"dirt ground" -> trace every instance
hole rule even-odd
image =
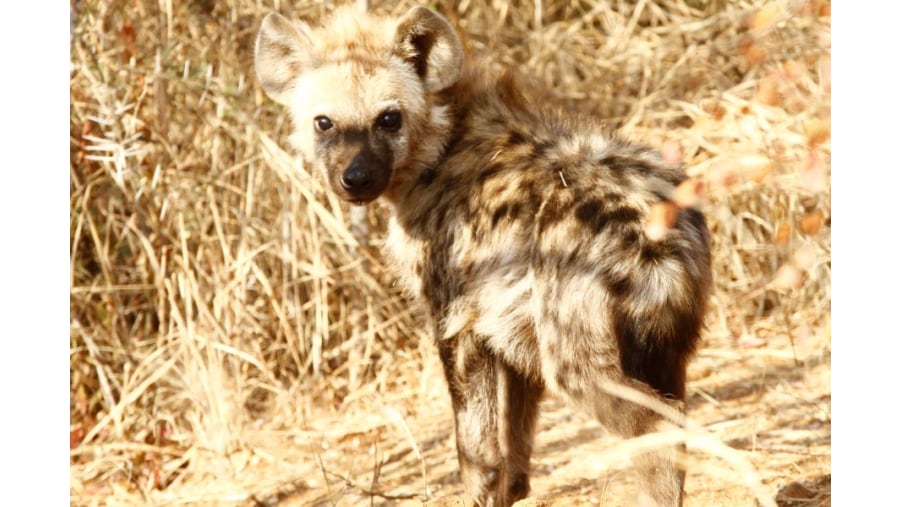
[[[688,405],[691,418],[711,435],[733,448],[758,474],[757,478],[743,476],[733,465],[696,449],[689,450],[694,461],[686,482],[685,506],[755,506],[758,493],[782,506],[829,506],[831,457],[830,335],[826,329],[805,330],[791,340],[784,335],[761,338],[766,344],[740,350],[728,345],[723,337],[709,337],[690,368]],[[335,413],[319,414],[290,436],[297,448],[262,448],[257,452],[296,469],[296,478],[268,495],[259,493],[253,501],[266,505],[421,505],[427,498],[429,507],[467,505],[457,476],[451,412],[436,358],[429,356],[417,395],[409,398],[362,397]],[[553,396],[544,401],[533,460],[532,493],[521,505],[578,506],[583,505],[626,506],[633,477],[621,465],[604,461],[603,456],[613,456],[621,440],[607,434],[599,424],[566,406]],[[752,481],[759,480],[763,488],[754,491]]]

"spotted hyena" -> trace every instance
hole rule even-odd
[[[271,13],[262,23],[255,50],[256,72],[266,94],[289,109],[297,129],[292,139],[305,160],[324,175],[336,195],[357,205],[381,198],[392,210],[386,249],[407,291],[426,304],[452,399],[460,473],[467,492],[482,506],[508,506],[529,492],[529,466],[539,401],[545,388],[558,392],[623,436],[638,436],[678,422],[683,411],[686,363],[697,344],[711,282],[709,237],[703,216],[691,208],[682,212],[665,238],[652,240],[643,232],[651,207],[670,198],[674,187],[686,178],[681,169],[663,162],[656,153],[606,133],[595,119],[563,114],[524,92],[510,72],[497,72],[465,55],[456,32],[442,16],[418,6],[399,19],[363,15],[340,9],[319,29]],[[657,448],[634,459],[641,478],[637,499],[641,505],[681,505],[684,473],[675,463],[672,448]],[[668,410],[656,411],[640,400],[651,399]]]

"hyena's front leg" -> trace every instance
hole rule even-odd
[[[537,408],[542,386],[530,382],[509,367],[474,334],[465,332],[441,343],[440,352],[448,382],[454,410],[460,475],[467,493],[482,507],[506,507],[527,495],[529,487],[528,473]]]
[[[452,402],[455,420],[456,438],[460,475],[466,491],[481,507],[497,507],[501,505],[497,494],[500,486],[502,462],[498,436],[498,360],[472,332],[463,332],[458,335],[439,341],[440,354],[448,384]]]

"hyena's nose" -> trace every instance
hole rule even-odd
[[[341,174],[340,182],[344,189],[350,192],[359,192],[365,190],[373,183],[374,179],[373,173],[360,163],[353,163]]]

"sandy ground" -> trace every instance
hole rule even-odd
[[[726,337],[709,339],[690,367],[689,414],[710,436],[736,450],[737,456],[752,465],[761,483],[763,500],[776,501],[779,506],[830,506],[831,429],[830,370],[830,334],[806,331],[795,337],[793,347],[788,336],[762,338],[748,347],[729,345]],[[451,411],[435,356],[428,356],[417,395],[406,399],[357,399],[329,415],[315,414],[315,421],[287,436],[292,446],[276,448],[260,440],[257,455],[269,446],[270,459],[296,467],[295,479],[278,485],[272,492],[255,495],[250,504],[287,506],[328,505],[421,505],[424,499],[430,507],[468,505],[457,477]],[[532,493],[523,506],[627,505],[633,477],[621,464],[603,462],[603,457],[613,455],[621,440],[607,434],[600,425],[551,396],[545,400],[533,458]],[[685,506],[741,506],[757,504],[751,477],[702,449],[689,448],[693,463],[686,482]]]

